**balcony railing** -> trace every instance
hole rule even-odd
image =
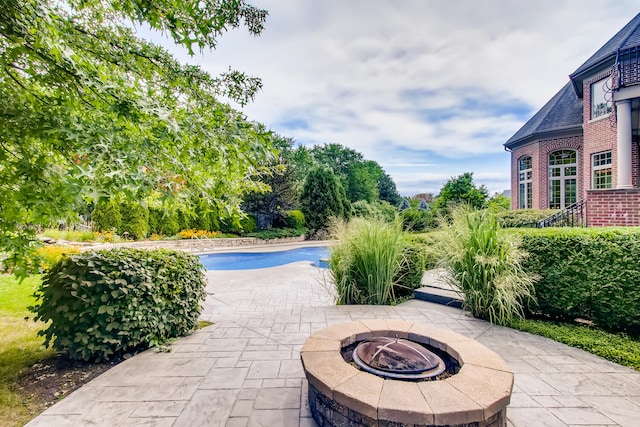
[[[636,47],[624,49],[619,49],[617,53],[617,60],[616,60],[618,76],[618,87],[623,87],[640,84],[640,46],[636,46]]]
[[[537,228],[552,227],[586,227],[586,222],[585,201],[584,199],[572,204],[565,209],[542,220],[537,223]]]

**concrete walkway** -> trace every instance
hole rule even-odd
[[[165,353],[150,350],[127,360],[76,391],[30,422],[28,426],[226,426],[315,426],[307,405],[307,386],[299,357],[299,350],[310,333],[331,325],[367,318],[396,319],[423,322],[473,337],[501,355],[515,372],[514,393],[508,411],[509,426],[640,426],[640,373],[547,339],[501,327],[468,317],[459,309],[413,300],[399,306],[334,306],[330,287],[324,284],[323,273],[327,273],[301,261],[286,266],[257,270],[207,273],[208,295],[202,317],[214,324],[174,343],[171,352]]]

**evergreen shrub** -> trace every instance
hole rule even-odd
[[[93,229],[98,232],[107,231],[112,232],[120,229],[122,221],[122,217],[119,205],[113,201],[106,199],[101,199],[96,205],[92,213]]]
[[[640,228],[548,228],[535,230],[521,230],[523,248],[531,254],[523,264],[527,270],[541,276],[535,288],[536,303],[529,310],[554,318],[572,321],[577,318],[589,320],[605,330],[623,331],[636,336],[640,335],[640,256]]]
[[[157,209],[149,208],[149,225],[148,232],[159,235],[172,236],[178,233],[180,229],[177,212],[173,211],[168,211],[161,209]]]
[[[135,202],[133,203],[126,203],[121,206],[121,210],[122,220],[121,225],[118,231],[120,235],[128,234],[132,239],[139,240],[147,236],[149,225],[149,213],[146,207],[143,206]]]
[[[36,292],[37,304],[30,309],[35,313],[35,319],[48,323],[48,328],[38,333],[45,337],[45,344],[67,354],[70,358],[91,361],[106,360],[118,353],[165,343],[169,339],[188,334],[197,327],[201,309],[200,301],[204,299],[205,279],[198,258],[180,251],[154,250],[117,249],[83,253],[64,258],[45,275],[42,283]]]

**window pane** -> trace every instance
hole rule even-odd
[[[565,171],[564,172],[565,176],[576,176],[576,173],[577,169],[574,165],[573,167],[565,167]]]
[[[521,184],[523,183],[519,184],[519,208],[522,209],[526,208],[525,201],[526,201],[525,196],[525,184]]]
[[[591,85],[591,119],[596,118],[611,113],[612,109],[610,87],[610,78],[606,78],[597,82],[596,82]]]
[[[528,156],[521,158],[519,161],[519,171],[521,171],[532,168],[532,158],[529,156]]]
[[[594,171],[594,189],[603,189],[612,188],[612,169],[601,169]]]
[[[576,179],[565,179],[565,202],[564,206],[565,208],[577,201],[577,186]]]
[[[554,165],[571,164],[576,163],[577,158],[577,154],[575,150],[559,150],[549,154],[549,164]]]
[[[596,154],[593,155],[593,166],[595,167],[599,166],[610,165],[612,161],[612,155],[611,151],[608,151],[608,152]]]
[[[527,208],[531,209],[533,207],[532,200],[532,184],[533,183],[529,182],[526,184],[527,198]]]
[[[554,209],[561,209],[561,194],[560,190],[561,186],[560,180],[554,180],[550,180],[549,185],[549,208]]]
[[[561,169],[559,168],[551,168],[549,171],[550,178],[551,177],[559,177],[561,174]]]

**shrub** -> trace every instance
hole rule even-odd
[[[121,206],[122,221],[118,232],[122,235],[128,234],[132,239],[139,240],[147,236],[149,220],[149,216],[147,208],[137,203],[127,203]]]
[[[636,336],[640,335],[640,268],[638,261],[640,257],[640,232],[637,228],[631,229],[606,229],[548,228],[550,229],[523,230],[516,233],[522,236],[524,248],[531,254],[524,264],[528,271],[537,274],[541,277],[535,288],[537,304],[531,304],[531,311],[555,318],[570,320],[581,318],[593,321],[599,327],[610,330],[623,331]]]
[[[499,224],[503,228],[535,228],[538,221],[546,218],[558,212],[558,210],[548,209],[544,210],[530,209],[520,209],[516,210],[506,210],[494,213]]]
[[[210,231],[202,230],[188,229],[186,230],[181,230],[178,234],[181,239],[202,238],[202,237],[211,238],[218,238],[222,237],[222,233],[219,231]]]
[[[338,244],[332,246],[329,261],[330,271],[336,285],[338,296],[337,304],[387,304],[395,301],[394,285],[399,273],[402,259],[405,239],[399,222],[387,223],[380,221],[355,218],[348,223],[341,221],[335,223],[332,227],[333,236],[340,239]]]
[[[318,167],[311,170],[306,178],[300,200],[307,225],[312,233],[322,229],[326,229],[330,224],[331,218],[339,218],[348,219],[351,215],[351,205],[346,196],[345,191],[339,180],[331,170]]]
[[[434,228],[436,224],[436,220],[432,211],[428,210],[411,207],[401,211],[400,216],[404,229],[408,231],[423,231],[430,228]]]
[[[109,251],[89,252],[65,258],[51,269],[45,276],[36,294],[39,303],[30,309],[35,313],[35,320],[49,322],[47,329],[38,333],[46,338],[45,345],[66,353],[71,359],[92,360],[106,360],[120,352],[164,343],[169,339],[187,334],[197,326],[201,308],[199,304],[204,297],[205,280],[198,258],[178,251],[117,249]]]
[[[402,296],[411,295],[413,290],[422,286],[422,280],[426,267],[427,259],[427,255],[424,242],[419,239],[412,238],[406,238],[402,253],[402,258],[399,270],[394,281],[397,288],[395,292],[396,296]]]
[[[256,216],[252,215],[247,215],[240,220],[241,232],[244,233],[252,233],[258,230],[258,224]]]
[[[306,224],[305,221],[305,216],[301,210],[291,210],[287,211],[284,219],[286,228],[296,229],[300,229],[304,228]]]
[[[44,272],[48,271],[65,256],[80,253],[80,248],[73,246],[45,246],[37,249],[36,253],[39,258],[39,266],[38,270]]]
[[[122,218],[119,205],[113,201],[109,200],[101,199],[96,205],[92,213],[93,229],[98,232],[105,231],[116,231],[120,229],[122,221]]]
[[[153,234],[173,236],[178,233],[180,229],[177,212],[173,211],[168,211],[161,209],[153,209],[149,209],[149,232]]]
[[[383,201],[379,201],[369,202],[365,200],[360,200],[352,203],[352,215],[354,216],[385,221],[389,222],[394,221],[397,214],[397,210],[387,202]]]
[[[526,272],[521,264],[527,253],[519,249],[518,237],[502,232],[494,216],[488,211],[474,211],[468,207],[458,206],[451,211],[451,224],[441,220],[442,233],[438,233],[437,253],[439,257],[439,265],[447,270],[450,282],[459,288],[462,294],[464,307],[474,315],[488,320],[493,323],[504,324],[516,317],[523,317],[523,304],[533,290],[534,277]]]

